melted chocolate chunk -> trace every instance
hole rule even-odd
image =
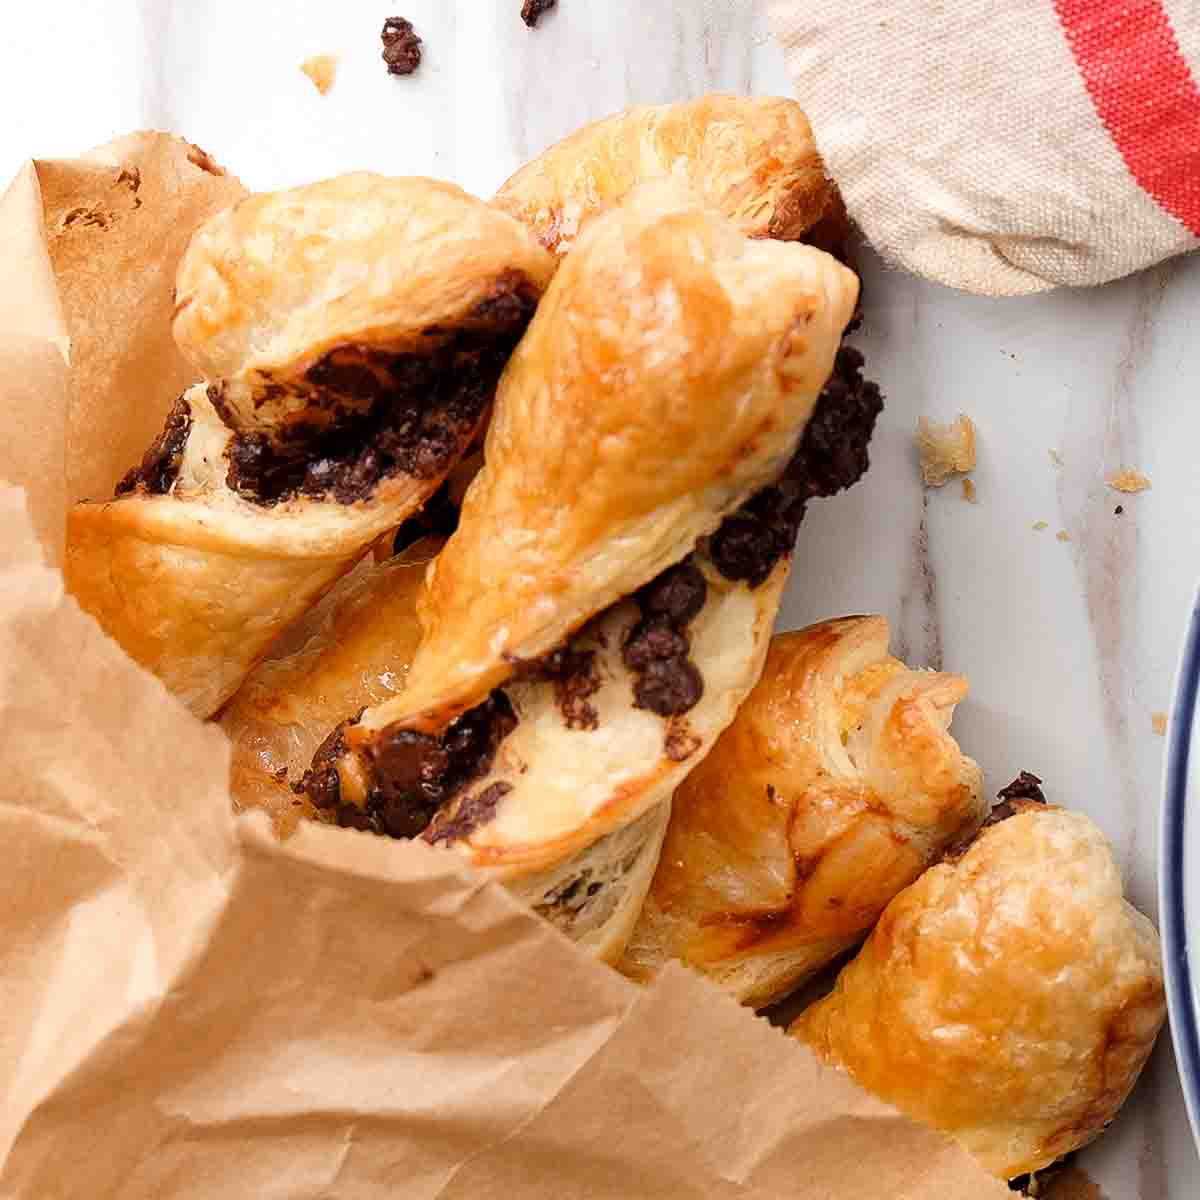
[[[338,810],[341,804],[340,779],[335,765],[336,761],[345,751],[345,728],[356,721],[361,715],[361,709],[358,714],[338,724],[323,741],[314,754],[311,765],[298,783],[291,785],[297,794],[307,794],[316,808],[320,810]]]
[[[375,746],[373,752],[373,785],[367,809],[377,813],[384,832],[395,838],[415,838],[426,828],[440,805],[443,795],[442,782],[450,768],[450,757],[437,738],[408,730],[399,730],[383,737]]]
[[[490,769],[499,745],[515,727],[518,721],[504,692],[496,691],[482,704],[458,717],[439,738],[410,730],[393,730],[376,739],[368,749],[370,784],[364,808],[342,803],[335,761],[345,750],[345,726],[358,720],[358,715],[335,729],[314,756],[313,764],[295,790],[306,792],[317,808],[332,812],[338,824],[399,838],[415,838],[428,829],[439,809]],[[487,818],[482,799],[491,788],[469,802],[476,826]],[[501,794],[493,796],[492,811]]]
[[[400,76],[410,75],[420,66],[422,54],[422,39],[417,35],[411,22],[403,17],[389,17],[384,21],[380,36],[383,44],[382,59],[386,63],[389,74]]]
[[[521,11],[521,18],[529,28],[534,28],[542,14],[556,6],[557,0],[523,0]]]
[[[638,677],[634,690],[636,707],[650,710],[661,716],[672,716],[685,713],[695,706],[703,695],[703,679],[695,665],[685,657],[652,662]]]
[[[602,687],[602,681],[596,669],[595,650],[582,650],[574,648],[579,639],[592,632],[594,626],[585,626],[572,640],[539,658],[526,660],[513,660],[515,680],[534,682],[553,682],[555,689],[556,701],[568,729],[589,731],[599,728],[599,713],[589,699]]]
[[[1014,781],[997,793],[997,798],[1003,802],[1011,801],[1017,799],[1025,799],[1045,804],[1047,802],[1041,786],[1042,779],[1031,773],[1022,770]]]
[[[661,616],[680,626],[685,626],[699,614],[703,607],[707,596],[707,584],[701,571],[689,558],[665,571],[638,592],[637,600],[643,612],[648,616]]]
[[[667,618],[659,617],[642,621],[633,631],[623,649],[623,660],[630,670],[641,673],[647,671],[653,663],[687,658],[690,648],[690,640],[685,630],[674,626]]]
[[[726,519],[709,540],[708,552],[715,566],[727,579],[744,581],[755,588],[765,581],[779,560],[791,553],[809,499],[833,495],[856,482],[869,467],[868,445],[884,401],[877,385],[862,378],[863,356],[856,348],[844,345],[838,350],[833,373],[822,391],[793,458],[778,483],[760,491]]]
[[[664,572],[640,590],[635,597],[644,617],[631,632],[622,650],[623,662],[635,674],[634,693],[635,705],[665,717],[676,716],[689,711],[703,695],[703,678],[689,657],[690,643],[687,626],[703,608],[708,588],[702,574],[692,561],[686,560]]]
[[[332,420],[324,429],[300,422],[283,429],[274,440],[261,432],[237,432],[231,442],[227,480],[230,487],[249,500],[270,504],[299,495],[329,497],[346,504],[367,498],[380,480],[401,474],[427,480],[445,472],[462,449],[492,398],[499,375],[537,305],[536,295],[516,272],[498,281],[493,295],[481,302],[472,315],[484,327],[464,329],[447,338],[440,329],[425,332],[445,340],[423,353],[391,354],[348,347],[330,352],[309,370],[305,386],[327,392],[332,399],[351,396],[369,403],[353,410],[331,403]]]
[[[1022,800],[1042,804],[1048,803],[1041,788],[1042,780],[1031,773],[1022,770],[1015,780],[997,794],[1000,803],[994,805],[983,827],[987,828],[1013,816],[1019,811],[1012,802]]]
[[[555,679],[556,700],[567,728],[582,731],[595,730],[599,724],[599,713],[589,699],[600,689],[601,680],[595,669],[595,651],[568,651],[564,657],[564,669],[562,674]]]
[[[115,493],[118,497],[136,490],[152,494],[164,494],[168,492],[178,476],[192,421],[190,406],[182,395],[175,402],[166,420],[163,430],[144,454],[141,463],[126,474],[117,485]]]
[[[426,831],[425,838],[432,844],[462,839],[493,818],[499,801],[512,791],[512,784],[502,781],[490,785],[477,794],[464,799],[459,806],[453,817],[434,824]]]
[[[1022,810],[1013,802],[1022,801],[1043,804],[1047,802],[1041,787],[1042,780],[1031,773],[1022,770],[1013,782],[997,793],[998,803],[994,805],[978,831],[948,847],[942,856],[948,861],[955,861],[968,851],[976,839],[986,830],[1018,814]]]

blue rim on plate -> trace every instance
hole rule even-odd
[[[1160,834],[1159,900],[1167,997],[1178,1069],[1194,1136],[1200,1146],[1200,1020],[1190,967],[1187,911],[1185,907],[1189,789],[1189,758],[1194,754],[1200,760],[1200,728],[1197,723],[1197,704],[1200,693],[1200,593],[1194,603],[1179,664],[1169,728]],[[1191,821],[1200,820],[1200,786],[1191,797]],[[1200,926],[1191,930],[1200,956]],[[1200,761],[1192,769],[1200,780]],[[1200,886],[1200,879],[1194,879],[1192,887]]]

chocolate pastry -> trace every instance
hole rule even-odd
[[[428,571],[417,605],[424,632],[400,696],[368,708],[346,727],[337,753],[314,768],[312,798],[326,803],[330,769],[337,772],[337,804],[371,815],[387,785],[381,759],[399,734],[437,741],[501,690],[516,718],[484,773],[443,802],[423,836],[455,849],[538,907],[550,906],[580,939],[608,958],[620,953],[653,868],[671,794],[730,721],[760,672],[791,557],[784,552],[755,586],[718,571],[707,542],[729,514],[781,479],[829,378],[857,293],[856,277],[828,255],[802,245],[750,241],[702,199],[668,182],[644,184],[589,226],[562,264],[501,380],[479,472],[465,492],[457,528]]]
[[[77,504],[69,515],[65,573],[69,589],[131,656],[157,674],[198,716],[211,715],[228,699],[274,640],[307,610],[381,536],[424,506],[469,446],[485,420],[497,379],[552,273],[555,262],[518,222],[447,183],[354,174],[285,192],[251,196],[208,221],[194,236],[178,270],[175,339],[209,381],[190,389],[169,414],[163,433],[109,501]]]

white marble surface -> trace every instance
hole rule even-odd
[[[1159,776],[1164,743],[1151,729],[1151,712],[1167,709],[1175,656],[1196,576],[1200,475],[1194,468],[1200,359],[1200,261],[1183,261],[1099,290],[1004,302],[970,298],[886,270],[864,254],[867,320],[860,342],[889,399],[867,480],[846,497],[814,506],[802,532],[799,563],[785,612],[790,624],[850,611],[882,611],[893,623],[896,645],[911,661],[966,672],[973,686],[954,728],[998,789],[1023,767],[1043,775],[1053,796],[1090,812],[1114,839],[1136,903],[1153,913]],[[0,85],[7,120],[0,132],[0,172],[7,176],[26,155],[72,154],[129,127],[169,127],[202,144],[253,187],[277,186],[354,168],[442,175],[486,195],[521,161],[579,124],[628,104],[685,98],[708,90],[791,93],[759,0],[565,0],[531,33],[517,19],[518,0],[343,0],[208,0],[176,5],[168,0],[62,0],[8,29]],[[1126,1113],[1084,1161],[1110,1200],[1189,1200],[1200,1194],[1200,1166],[1187,1127],[1170,1049],[1165,1038]],[[917,481],[911,434],[921,412],[948,418],[962,409],[979,425],[978,504],[965,503],[955,485],[927,496]],[[389,79],[379,61],[378,26],[395,11],[411,17],[426,40],[426,62],[414,79]],[[296,66],[316,51],[342,56],[337,85],[322,99]],[[1154,489],[1137,497],[1118,496],[1103,481],[1122,466],[1146,472]]]

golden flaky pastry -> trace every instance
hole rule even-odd
[[[522,663],[552,652],[579,626],[683,558],[733,510],[784,472],[827,379],[857,296],[857,277],[828,255],[803,245],[750,241],[700,199],[670,183],[645,184],[589,228],[557,273],[501,380],[481,471],[465,494],[460,526],[431,570],[420,607],[426,631],[403,698],[367,711],[348,739],[359,746],[394,724],[434,731],[482,700]]]
[[[827,255],[802,246],[750,242],[691,194],[661,183],[646,185],[588,228],[556,277],[501,381],[481,471],[466,491],[458,528],[429,570],[419,606],[425,633],[401,695],[342,724],[316,755],[304,787],[318,808],[343,823],[453,846],[579,936],[580,928],[628,933],[637,906],[612,903],[611,875],[649,881],[671,793],[726,726],[760,672],[806,499],[848,486],[866,467],[866,443],[881,401],[860,376],[861,356],[836,349],[856,296],[855,277]]]
[[[236,809],[259,808],[268,811],[280,835],[290,834],[298,819],[317,815],[307,797],[290,786],[300,781],[325,736],[345,716],[400,692],[421,634],[415,604],[426,566],[442,545],[437,539],[425,538],[384,561],[363,560],[316,604],[253,671],[220,715],[220,725],[232,742],[231,789]]]
[[[659,704],[654,696],[639,700],[640,671],[629,649],[649,619],[645,598],[632,598],[612,606],[571,639],[562,655],[565,664],[548,666],[532,678],[508,681],[503,690],[517,721],[471,794],[455,798],[437,814],[428,835],[434,843],[446,842],[469,854],[474,862],[513,876],[550,867],[666,800],[731,720],[761,671],[787,572],[786,560],[758,588],[724,578],[703,555],[697,555],[680,569],[701,577],[703,592],[697,612],[680,625],[688,646],[677,670],[695,680],[695,689],[677,704]],[[491,788],[500,790],[483,815],[471,800]],[[675,680],[666,680],[668,699]]]
[[[483,423],[500,370],[526,325],[550,271],[551,259],[516,222],[444,184],[356,175],[274,196],[253,197],[201,228],[182,263],[177,333],[215,382],[190,389],[175,406],[161,436],[119,486],[116,500],[76,505],[69,516],[66,574],[69,589],[129,654],[155,673],[199,716],[211,715],[233,692],[274,639],[355,563],[372,541],[420,508],[459,459]],[[252,382],[259,389],[269,366],[275,380],[245,412],[236,400]]]
[[[639,183],[658,178],[673,178],[699,193],[748,236],[786,240],[799,238],[824,215],[834,193],[814,144],[811,128],[801,108],[791,99],[715,95],[681,103],[632,108],[584,127],[551,147],[517,172],[501,188],[493,202],[532,228],[544,246],[560,254],[570,250],[586,220],[616,203]]]
[[[642,980],[676,957],[702,971],[742,1002],[761,1007],[783,996],[865,935],[887,903],[951,844],[975,832],[985,815],[980,769],[959,748],[947,730],[956,705],[968,691],[962,676],[911,670],[888,654],[888,625],[882,617],[849,617],[774,637],[762,677],[715,748],[677,790],[660,865],[621,969]]]
[[[445,741],[449,754],[427,740],[402,738],[390,753],[413,770],[419,785],[414,796],[395,791],[370,811],[344,805],[323,815],[354,828],[401,837],[423,835],[434,844],[451,846],[487,873],[497,877],[585,949],[612,962],[618,959],[650,885],[675,786],[728,723],[761,667],[787,569],[782,562],[758,588],[723,579],[707,564],[676,568],[691,596],[677,612],[697,608],[687,621],[689,662],[703,689],[685,714],[663,715],[634,703],[639,674],[626,662],[631,636],[652,604],[650,592],[614,607],[574,639],[563,655],[531,677],[511,683]],[[382,563],[359,564],[245,682],[220,719],[234,746],[232,784],[237,806],[265,808],[285,835],[301,817],[320,816],[309,800],[291,789],[331,723],[401,689],[417,638],[415,596],[422,570],[436,544],[427,540]]]
[[[785,558],[757,585],[725,579],[699,551],[632,598],[619,602],[587,624],[560,652],[504,684],[437,738],[410,730],[394,730],[374,747],[365,805],[346,802],[337,769],[352,722],[338,727],[317,754],[305,779],[306,815],[319,814],[342,825],[400,838],[419,836],[465,856],[481,871],[495,877],[589,951],[614,963],[619,959],[653,876],[674,790],[727,726],[760,673],[789,566]],[[395,644],[394,626],[410,631],[392,598],[376,613],[363,608],[361,621],[333,623],[318,649],[325,662],[306,667],[303,691],[319,676],[320,712],[334,709],[324,698],[335,694],[344,711],[354,712],[369,696],[333,684],[334,658],[344,638],[365,649],[374,668],[354,672],[368,680],[390,663],[402,674],[405,648]],[[252,699],[262,667],[230,706],[243,748],[235,751],[235,784],[256,805],[273,809],[283,792],[262,768],[263,754],[246,736],[261,736],[263,712],[294,709],[293,680],[263,699]],[[679,657],[647,666],[637,652],[664,639]],[[252,794],[236,780],[238,762],[246,762],[256,782]],[[311,745],[311,705],[307,705],[304,744]],[[668,668],[661,680],[653,674],[657,664]]]
[[[218,405],[227,422],[238,431],[259,432],[276,443],[286,435],[309,437],[317,429],[339,425],[399,391],[419,395],[438,388],[440,376],[494,345],[497,326],[523,326],[553,271],[553,261],[524,227],[450,183],[423,178],[390,178],[360,171],[291,190],[250,196],[205,223],[193,239],[177,275],[174,331],[177,343],[207,379],[222,381]]]
[[[825,1058],[846,1067],[858,1083],[908,1114],[953,1136],[991,1172],[1004,1179],[1038,1170],[1094,1138],[1115,1115],[1143,1067],[1165,1016],[1158,936],[1150,922],[1123,898],[1121,879],[1105,837],[1086,816],[1020,799],[1008,806],[1016,814],[987,828],[961,857],[933,868],[891,902],[860,953],[842,972],[831,995],[805,1011],[791,1029]]]

